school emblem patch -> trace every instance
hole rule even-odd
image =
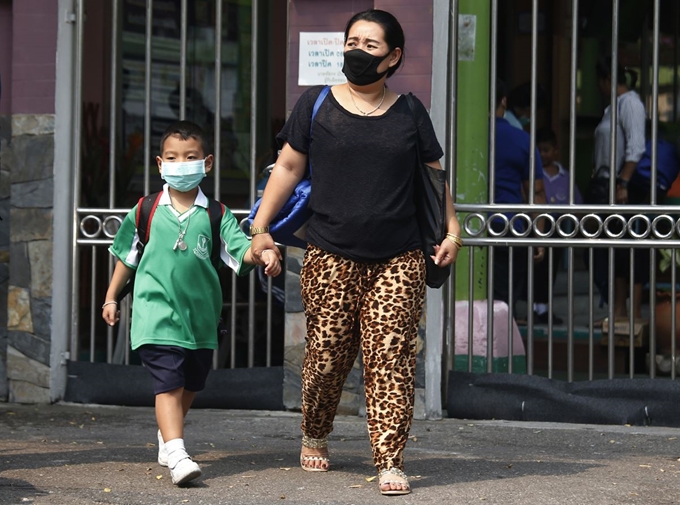
[[[210,258],[211,242],[211,238],[205,235],[199,234],[196,248],[193,249],[194,254],[199,258],[205,260]]]

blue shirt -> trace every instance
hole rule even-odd
[[[496,117],[495,186],[495,198],[493,203],[502,204],[502,203],[515,204],[526,203],[523,193],[523,183],[529,180],[531,175],[530,152],[530,135],[526,132],[512,126],[506,119]],[[540,156],[537,149],[535,155],[535,180],[543,180],[543,169]],[[505,213],[509,220],[515,213]]]

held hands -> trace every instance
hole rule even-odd
[[[105,304],[102,307],[102,316],[106,323],[110,326],[114,326],[120,319],[120,311],[117,302],[113,301],[103,303]]]
[[[266,249],[260,252],[260,257],[262,260],[265,267],[264,273],[268,276],[276,276],[280,274],[281,270],[280,253],[277,248],[275,249]],[[252,257],[255,257],[254,253]]]
[[[282,260],[282,256],[273,239],[269,233],[261,233],[253,236],[251,242],[251,252],[253,260],[258,266],[268,266],[263,257],[263,253],[268,250],[274,253],[279,261]]]

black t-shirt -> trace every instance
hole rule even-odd
[[[309,89],[301,96],[277,139],[282,146],[287,141],[293,149],[308,155],[312,166],[312,189],[309,206],[313,212],[307,231],[306,238],[308,242],[322,249],[356,261],[372,262],[387,259],[421,247],[413,203],[413,181],[417,158],[416,145],[419,132],[422,161],[429,162],[439,160],[443,154],[427,111],[418,98],[414,99],[416,124],[405,97],[401,96],[382,116],[363,116],[351,113],[341,106],[330,91],[316,114],[310,139],[310,124],[313,106],[323,86],[316,86]]]

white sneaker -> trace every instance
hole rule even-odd
[[[159,429],[157,434],[158,440],[158,444],[159,448],[158,453],[158,464],[161,466],[168,467],[168,454],[160,431]]]
[[[186,483],[199,477],[202,473],[199,465],[192,460],[187,454],[184,458],[180,459],[170,470],[173,485],[179,485]]]

